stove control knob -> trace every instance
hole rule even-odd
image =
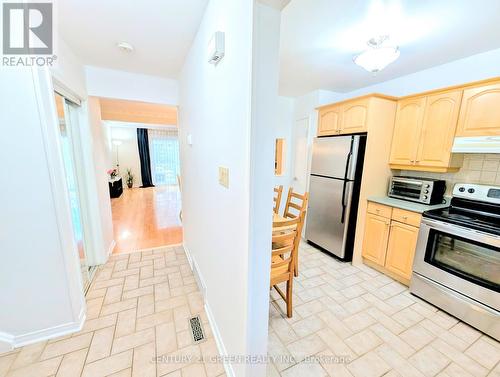
[[[424,194],[428,194],[430,192],[428,190],[424,190]]]
[[[475,192],[475,189],[471,188],[469,188],[468,191],[471,195],[472,194]]]
[[[465,187],[460,187],[459,190],[459,192],[465,192]]]
[[[427,184],[426,183],[425,188],[430,188],[430,186],[431,185]]]
[[[427,200],[428,198],[427,194],[426,196],[425,194],[423,197],[424,200]]]

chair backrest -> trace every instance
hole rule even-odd
[[[297,257],[298,249],[300,242],[301,234],[305,216],[305,211],[299,216],[287,221],[273,222],[273,229],[287,229],[284,231],[279,231],[273,232],[272,239],[272,256],[281,256],[282,258],[277,262],[273,262],[270,269],[280,269],[283,274],[292,273],[294,272],[295,260]]]
[[[274,213],[279,214],[279,211],[281,200],[283,188],[282,184],[278,186],[274,187],[274,195],[273,202],[274,200],[274,205],[273,209]]]
[[[308,193],[300,194],[293,192],[293,188],[290,186],[288,193],[286,204],[284,212],[284,218],[295,218],[299,217],[302,213],[306,211],[307,207],[308,199]]]

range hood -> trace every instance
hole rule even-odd
[[[500,136],[484,136],[480,137],[455,137],[452,149],[452,153],[500,153]]]

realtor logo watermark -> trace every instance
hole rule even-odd
[[[2,62],[2,66],[53,66],[57,57],[54,53],[54,27],[53,6],[52,2],[36,2],[30,3],[8,2],[4,2],[2,8],[2,19],[3,23],[2,32],[3,51]]]

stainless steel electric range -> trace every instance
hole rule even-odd
[[[424,212],[419,234],[410,287],[410,292],[418,296],[500,341],[500,187],[468,184],[456,184],[453,191],[453,197],[448,208],[432,210]]]

